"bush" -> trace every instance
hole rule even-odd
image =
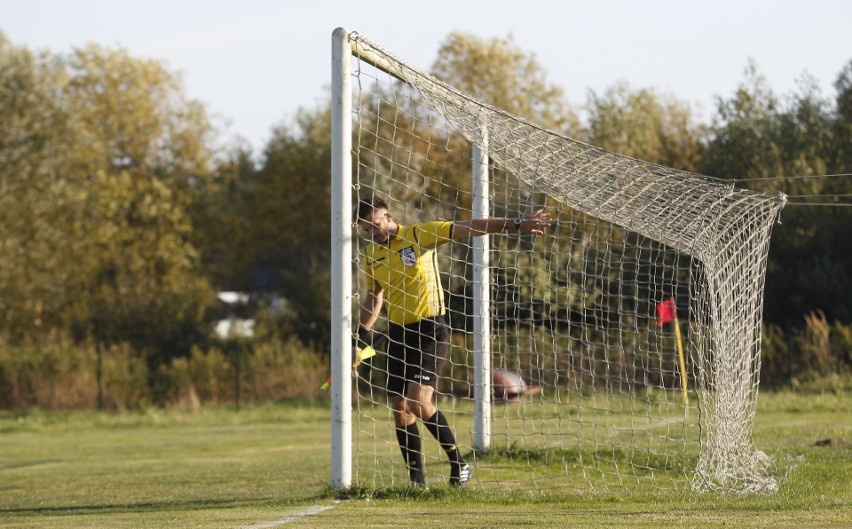
[[[0,341],[0,409],[24,409],[34,407],[45,409],[100,408],[114,410],[135,409],[153,404],[195,408],[204,404],[224,404],[236,402],[258,402],[319,397],[323,394],[319,388],[330,372],[328,357],[301,343],[294,335],[284,338],[281,331],[267,325],[255,339],[222,341],[205,348],[193,347],[187,357],[175,358],[150,373],[145,354],[124,343],[101,347],[89,342],[77,343],[66,334],[54,333],[33,337],[16,344]],[[776,326],[766,326],[763,331],[761,380],[769,388],[786,387],[802,391],[852,391],[852,325],[828,322],[824,314],[816,312],[806,316],[803,328],[785,331]],[[457,333],[449,363],[467,364],[464,335]],[[381,363],[378,358],[370,377],[381,377]],[[449,391],[463,389],[469,381],[459,379]],[[524,367],[523,358],[515,358],[511,367]],[[528,378],[535,373],[523,372]],[[504,344],[501,350],[512,350]]]
[[[328,362],[312,349],[305,347],[295,336],[286,340],[272,339],[255,341],[247,340],[233,340],[205,351],[195,347],[188,358],[175,359],[160,369],[159,376],[166,389],[164,403],[196,408],[203,403],[256,402],[318,397],[321,393],[319,388],[329,372]]]
[[[150,404],[150,392],[148,382],[148,370],[147,365],[143,357],[127,343],[113,345],[103,349],[102,354],[101,380],[102,394],[100,406],[105,409],[115,410],[136,409]]]
[[[96,386],[90,383],[95,374],[95,370],[87,371],[86,366],[94,366],[96,357],[92,349],[75,347],[71,341],[64,336],[50,335],[45,337],[27,340],[18,345],[10,346],[5,344],[0,350],[0,405],[7,408],[37,407],[55,409],[91,406],[96,402]]]
[[[840,356],[833,353],[830,340],[831,326],[823,313],[820,311],[811,313],[805,316],[806,325],[804,329],[794,332],[793,341],[798,353],[796,357],[797,362],[796,371],[802,373],[809,373],[819,376],[825,376],[837,372],[840,365]]]
[[[773,388],[784,386],[794,389],[813,391],[835,391],[851,385],[848,381],[852,375],[852,325],[846,325],[840,322],[829,323],[825,315],[820,310],[804,316],[804,328],[792,329],[785,333],[779,326],[764,326],[762,338],[762,353],[761,382]]]
[[[762,335],[761,385],[775,388],[787,385],[794,370],[792,365],[791,350],[786,336],[779,325],[764,325]]]
[[[14,345],[0,342],[0,409],[87,409],[100,408],[114,410],[135,409],[153,404],[195,408],[204,404],[263,401],[318,397],[322,393],[319,388],[329,373],[328,360],[316,351],[303,345],[294,337],[283,340],[274,335],[258,340],[238,340],[223,342],[205,350],[194,346],[187,357],[174,359],[158,368],[154,376],[150,377],[144,354],[125,343],[102,348],[90,343],[75,343],[69,336],[56,334],[30,340]]]
[[[90,343],[77,344],[64,334],[51,334],[26,340],[17,345],[0,344],[0,409],[21,409],[31,407],[53,409],[94,408],[100,406],[109,409],[126,409],[144,404],[144,397],[147,393],[145,365],[127,345],[118,345],[98,351],[97,347]]]
[[[161,366],[159,373],[159,384],[163,389],[163,393],[158,396],[158,401],[163,404],[176,404],[184,407],[195,408],[203,402],[215,403],[232,401],[234,393],[231,386],[234,380],[234,368],[221,350],[215,347],[206,352],[197,347],[193,347],[189,357],[173,359],[168,365]]]
[[[280,400],[298,398],[311,398],[319,396],[322,392],[319,388],[327,377],[330,370],[329,361],[316,352],[303,346],[299,340],[294,337],[283,342],[279,341],[257,344],[249,360],[246,372],[246,379],[251,390],[250,398],[255,401]]]

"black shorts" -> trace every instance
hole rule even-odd
[[[436,387],[439,373],[449,350],[449,328],[442,315],[404,326],[398,325],[390,325],[388,333],[389,341],[388,345],[387,368],[388,373],[387,388],[388,393],[394,395],[404,395],[408,383],[413,382],[425,386]]]

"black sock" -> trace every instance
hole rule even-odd
[[[451,462],[457,464],[464,464],[464,460],[460,453],[452,430],[443,414],[438,410],[432,417],[423,422],[426,427],[439,443],[447,454]]]
[[[420,433],[416,422],[403,428],[397,427],[396,432],[403,458],[409,470],[409,475],[410,481],[420,484],[425,484],[425,480],[423,468]]]

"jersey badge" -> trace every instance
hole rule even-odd
[[[416,254],[413,247],[409,246],[401,250],[400,254],[402,262],[405,266],[410,267],[414,266],[416,262]]]

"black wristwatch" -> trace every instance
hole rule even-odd
[[[514,225],[516,229],[516,230],[520,231],[522,225],[523,219],[519,217],[514,219]]]

